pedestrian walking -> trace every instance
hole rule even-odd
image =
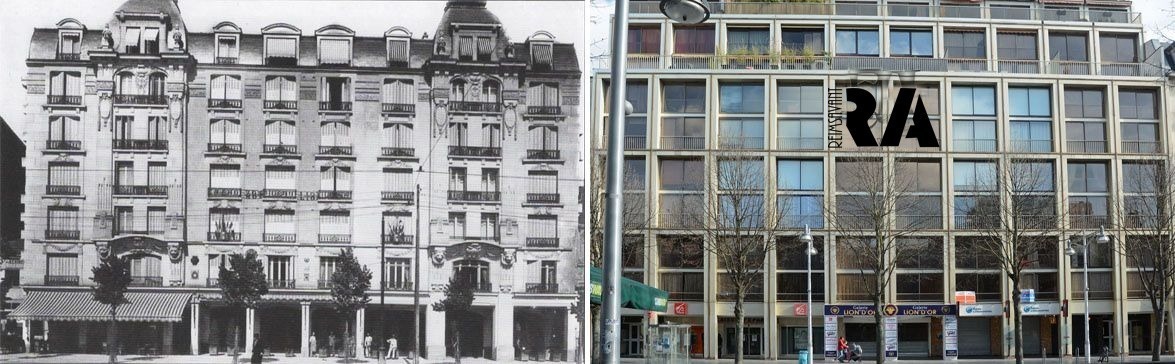
[[[261,338],[260,333],[255,333],[254,338],[253,348],[251,360],[251,364],[261,364],[263,355],[265,349],[265,345]]]
[[[373,349],[372,344],[373,339],[370,332],[368,332],[365,337],[363,342],[364,356],[368,358],[376,357],[375,356]]]
[[[310,336],[309,341],[309,349],[312,356],[317,354],[317,334],[315,333]]]
[[[398,343],[396,337],[392,337],[387,340],[388,346],[388,350],[385,358],[394,359],[398,358]]]
[[[848,347],[849,349],[848,343],[845,337],[841,336],[838,341],[837,352],[837,360],[840,362],[844,362],[848,360],[849,356]]]
[[[334,332],[331,332],[328,338],[329,348],[329,356],[333,356],[337,353],[336,348],[336,338]]]

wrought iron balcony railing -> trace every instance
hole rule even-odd
[[[319,279],[318,282],[318,289],[330,289],[334,287],[334,285],[331,279]]]
[[[46,140],[46,150],[82,150],[82,142],[77,140]]]
[[[544,294],[559,293],[559,285],[556,283],[527,283],[525,293],[537,293]]]
[[[405,103],[388,103],[384,102],[386,103],[382,103],[382,112],[387,113],[400,113],[409,114],[415,112],[415,104]]]
[[[542,204],[555,204],[559,203],[560,199],[560,193],[526,193],[526,199],[527,203]]]
[[[80,53],[62,53],[60,52],[56,54],[56,60],[71,61],[75,61],[80,60]]]
[[[997,4],[955,5],[940,5],[897,3],[882,4],[870,3],[815,3],[793,2],[776,3],[768,2],[712,1],[708,4],[712,13],[716,15],[731,14],[756,14],[786,16],[836,15],[841,16],[876,16],[888,18],[943,19],[998,19],[1077,22],[1140,23],[1140,13],[1116,10],[1090,8],[1086,9],[1077,8],[1065,9]],[[660,14],[659,1],[633,1],[628,11],[632,14]]]
[[[318,199],[323,200],[350,200],[352,197],[352,191],[348,190],[318,190]]]
[[[287,144],[265,144],[263,147],[263,153],[272,154],[293,155],[298,153],[297,145]]]
[[[491,113],[496,113],[501,112],[502,104],[495,102],[456,101],[449,101],[449,107],[450,111],[455,112]]]
[[[117,105],[124,104],[149,105],[166,105],[168,100],[167,95],[131,95],[117,94],[113,96],[113,103]]]
[[[297,101],[293,100],[264,100],[264,109],[277,110],[293,110],[297,109]]]
[[[414,241],[415,235],[394,235],[388,234],[383,236],[383,240],[384,244],[391,245],[410,245],[414,244],[415,240]]]
[[[162,277],[158,276],[131,276],[131,285],[134,286],[159,287],[161,287],[163,282]]]
[[[82,96],[78,95],[55,95],[51,94],[47,96],[47,104],[54,105],[81,105],[82,101]]]
[[[242,144],[236,143],[208,143],[207,147],[207,151],[211,153],[231,153],[236,154],[243,153],[243,148]]]
[[[319,110],[330,111],[352,111],[352,102],[346,101],[319,101]]]
[[[324,145],[319,147],[318,154],[323,155],[337,155],[348,156],[353,154],[353,146],[326,146]]]
[[[414,192],[392,191],[381,191],[381,200],[386,201],[391,201],[411,203],[414,198]]]
[[[208,240],[211,241],[235,242],[241,240],[241,233],[232,231],[209,231],[208,234]]]
[[[239,57],[216,57],[215,60],[215,64],[222,64],[233,65],[238,64],[239,59],[237,58]]]
[[[410,291],[414,290],[414,286],[413,282],[400,281],[400,282],[395,281],[386,282],[386,289],[394,291]]]
[[[263,240],[267,242],[271,242],[290,243],[296,242],[297,235],[292,233],[263,233]]]
[[[351,244],[351,234],[319,234],[318,239],[319,243],[330,244]]]
[[[448,193],[448,200],[453,201],[482,202],[498,202],[501,198],[501,193],[498,191],[476,191],[454,190],[450,190]]]
[[[207,278],[206,281],[206,286],[209,287],[219,287],[219,278]],[[219,274],[219,272],[210,272],[210,274]]]
[[[46,195],[65,195],[74,196],[81,195],[81,186],[56,185],[46,185]]]
[[[415,148],[409,147],[381,147],[381,157],[413,157],[414,155]]]
[[[168,186],[160,185],[115,185],[113,188],[113,194],[118,195],[154,196],[166,196],[168,192]]]
[[[45,285],[54,286],[74,286],[78,285],[79,277],[75,275],[71,275],[67,276],[63,275],[45,275],[44,280]]]
[[[492,284],[489,282],[477,282],[472,285],[472,291],[479,293],[487,293],[492,292]]]
[[[269,66],[288,67],[297,65],[297,58],[292,56],[265,56],[265,65]]]
[[[242,100],[238,99],[217,99],[210,98],[208,101],[208,107],[211,108],[238,109],[242,108]]]
[[[497,158],[501,158],[501,147],[463,146],[457,145],[459,146],[449,146],[449,156],[468,157]]]
[[[560,150],[536,149],[527,149],[527,159],[538,160],[556,160],[560,159]]]
[[[552,237],[549,238],[545,237],[527,237],[525,244],[526,247],[544,248],[559,248],[559,243],[558,238]]]
[[[213,187],[208,188],[208,198],[242,198],[242,188],[233,188]]]
[[[269,279],[268,282],[270,288],[281,289],[292,289],[296,288],[296,281],[291,279],[287,280]]]
[[[555,105],[557,106],[527,106],[527,113],[533,115],[561,115],[562,111],[561,106]]]
[[[267,188],[263,190],[263,198],[270,199],[283,199],[292,200],[297,199],[298,195],[297,191],[292,189],[273,189]]]
[[[113,139],[113,149],[128,150],[168,150],[168,140],[146,139]]]
[[[51,229],[45,231],[45,238],[53,240],[78,240],[80,236],[80,230],[69,230]]]

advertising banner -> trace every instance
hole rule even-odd
[[[943,340],[944,358],[947,360],[958,360],[958,318],[955,316],[943,316]]]
[[[998,316],[1003,315],[1003,308],[1001,304],[992,304],[989,303],[985,304],[975,304],[959,305],[958,316],[967,317]]]
[[[826,358],[836,358],[837,354],[838,332],[837,317],[833,316],[824,316],[824,353]]]

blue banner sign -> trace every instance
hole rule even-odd
[[[890,305],[883,306],[882,310],[882,314],[886,316],[955,316],[958,312],[956,305],[951,304],[949,305],[942,304],[934,305]],[[824,316],[873,316],[877,311],[875,307],[871,305],[824,305]]]
[[[897,305],[897,310],[896,315],[903,316],[955,316],[958,312],[955,305]]]
[[[871,305],[824,305],[824,316],[873,316],[876,312],[876,308]]]

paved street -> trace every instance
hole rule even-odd
[[[43,355],[27,354],[5,354],[0,356],[0,363],[59,363],[82,364],[102,364],[107,363],[107,356],[95,354],[47,354]],[[194,356],[177,355],[167,356],[150,356],[126,355],[119,357],[119,363],[155,363],[196,364],[232,364],[232,359],[227,356],[210,356],[206,355]],[[342,358],[318,358],[284,357],[271,356],[265,359],[264,363],[301,364],[322,364],[329,363],[333,364],[344,363]],[[515,361],[493,361],[482,359],[467,358],[462,360],[462,364],[503,363],[512,363]],[[377,364],[376,359],[351,359],[347,363],[364,364]],[[419,363],[431,364],[452,363],[451,359],[445,361],[423,360]],[[388,360],[388,364],[412,363],[401,358],[400,360]],[[239,358],[241,363],[248,363],[249,357],[243,356]],[[559,363],[557,362],[537,362],[531,361],[527,363]]]

